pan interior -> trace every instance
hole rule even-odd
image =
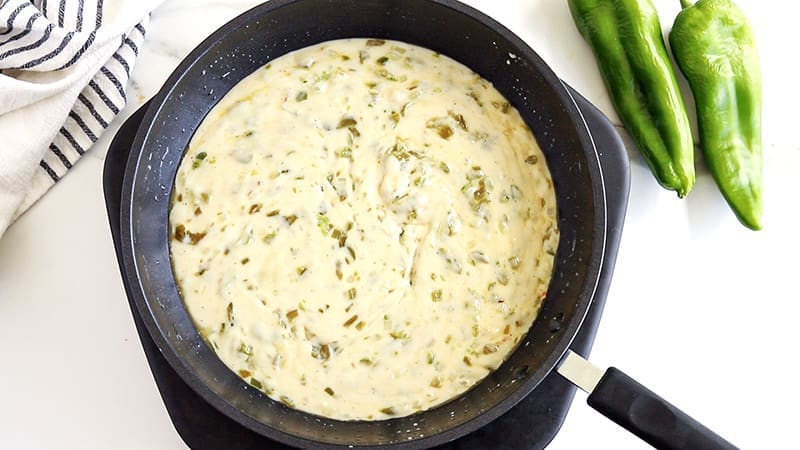
[[[123,190],[123,254],[135,301],[151,335],[176,371],[210,403],[243,425],[273,439],[303,447],[325,444],[426,446],[451,440],[493,420],[519,401],[548,374],[568,346],[588,308],[597,281],[604,242],[605,206],[598,161],[584,124],[563,86],[536,54],[505,28],[474,10],[451,1],[339,0],[273,0],[240,16],[202,43],[178,68],[153,101],[134,144]],[[354,37],[370,37],[400,40],[442,53],[464,64],[488,80],[519,110],[545,154],[556,188],[561,239],[548,296],[526,338],[503,365],[466,394],[437,408],[407,417],[378,422],[341,422],[299,412],[272,401],[230,372],[197,333],[179,295],[170,264],[168,241],[168,213],[170,196],[177,169],[194,130],[222,96],[240,80],[278,56],[322,41]]]

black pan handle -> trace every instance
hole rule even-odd
[[[587,402],[591,407],[656,448],[663,450],[727,450],[738,448],[700,423],[681,410],[616,368],[610,367],[604,372],[575,353],[569,350],[557,370],[563,376],[577,386],[589,393]]]
[[[696,449],[710,450],[737,449],[735,446],[618,369],[609,367],[587,399],[587,403],[596,410],[656,448],[667,450],[685,450]]]

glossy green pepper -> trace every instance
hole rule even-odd
[[[666,188],[676,191],[680,198],[686,196],[695,183],[694,150],[690,124],[663,38],[657,12],[650,0],[569,0],[568,4],[578,29],[591,46],[613,103],[620,117],[632,136],[659,183]]]
[[[726,200],[742,224],[754,230],[761,229],[762,200],[761,107],[761,82],[758,53],[751,28],[743,12],[730,0],[701,0],[694,4],[686,0],[680,0],[684,9],[678,14],[669,38],[675,59],[688,81],[695,97],[701,147],[708,167]]]

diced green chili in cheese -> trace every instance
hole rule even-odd
[[[226,365],[247,383],[286,406],[341,420],[384,420],[431,408],[464,392],[503,362],[529,329],[546,294],[558,241],[555,196],[544,156],[515,108],[488,83],[463,65],[427,49],[381,39],[352,39],[323,43],[279,57],[238,84],[211,111],[193,136],[177,174],[170,213],[170,244],[173,267],[183,300],[198,330]]]

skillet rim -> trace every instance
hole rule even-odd
[[[425,0],[472,19],[501,36],[521,51],[519,57],[527,61],[552,89],[571,121],[582,149],[589,163],[588,171],[591,181],[594,210],[592,256],[587,268],[583,287],[576,301],[574,314],[563,329],[556,345],[542,364],[527,375],[516,390],[502,400],[466,422],[432,435],[410,441],[380,445],[395,448],[420,448],[446,443],[484,426],[509,410],[540,384],[555,368],[571,344],[584,320],[596,290],[605,254],[607,215],[606,193],[597,150],[585,120],[572,95],[552,70],[536,52],[515,34],[494,19],[472,7],[454,0]],[[137,249],[133,241],[133,195],[145,147],[156,118],[173,90],[197,61],[230,33],[252,22],[255,17],[262,18],[276,10],[303,0],[272,0],[249,9],[217,29],[193,49],[179,64],[152,99],[139,127],[128,159],[123,182],[120,215],[121,242],[124,273],[130,284],[134,302],[148,332],[165,358],[182,379],[206,401],[227,416],[249,429],[282,443],[307,448],[342,448],[346,446],[304,438],[263,423],[248,415],[211,390],[183,360],[171,343],[175,338],[165,336],[151,309],[156,301],[145,294],[135,256]]]

